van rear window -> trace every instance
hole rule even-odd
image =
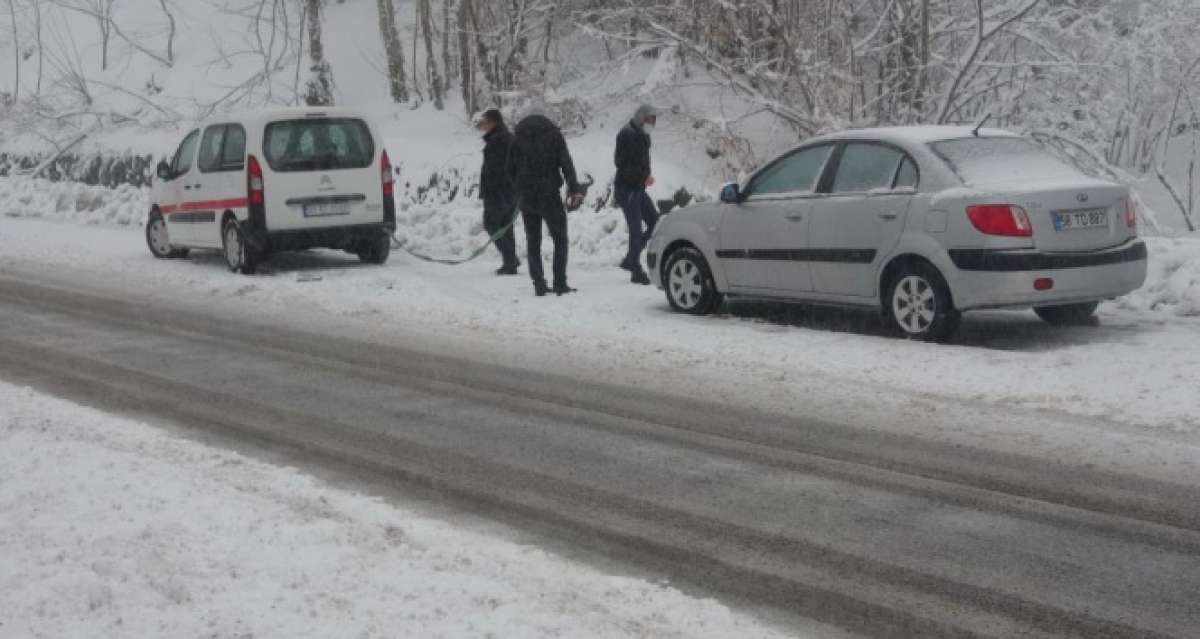
[[[364,168],[371,166],[374,158],[374,145],[369,128],[362,120],[345,118],[310,118],[273,122],[267,125],[265,133],[264,151],[268,163],[272,170],[278,172],[301,171],[322,171]]]

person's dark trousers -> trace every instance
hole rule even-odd
[[[513,221],[515,217],[516,211],[485,207],[483,223],[489,237],[493,237]],[[517,258],[514,234],[510,226],[501,236],[494,238],[495,247],[501,252],[504,267],[516,267],[519,263]]]
[[[542,224],[544,222],[554,243],[553,268],[554,287],[563,287],[567,286],[568,235],[567,216],[562,201],[557,193],[522,198],[521,210],[527,241],[529,274],[535,284],[546,284],[541,254]]]
[[[641,254],[658,220],[658,213],[655,204],[644,188],[634,188],[617,184],[614,190],[616,201],[622,208],[627,225],[629,236],[627,253],[621,264],[622,268],[635,272],[641,272]]]

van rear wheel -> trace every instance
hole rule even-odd
[[[359,246],[357,252],[358,257],[363,263],[381,265],[386,263],[390,254],[392,237],[384,233],[381,233],[375,236],[364,239]]]
[[[224,225],[222,234],[223,244],[223,251],[227,264],[231,271],[249,275],[255,274],[257,267],[257,257],[252,249],[247,246],[245,235],[236,219],[230,218]]]

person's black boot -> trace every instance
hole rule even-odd
[[[534,284],[535,295],[539,297],[546,296],[549,290],[545,282],[543,281],[535,281]]]
[[[651,280],[646,272],[642,270],[639,270],[632,273],[631,278],[631,282],[635,284],[646,285],[651,284]]]
[[[556,283],[553,288],[553,292],[557,295],[560,296],[571,293],[577,292],[577,289],[571,287],[565,283]]]
[[[516,263],[504,265],[499,268],[495,271],[496,275],[500,276],[517,275],[520,263],[516,261]]]

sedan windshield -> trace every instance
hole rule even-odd
[[[975,186],[1064,178],[1078,178],[1081,174],[1074,168],[1062,162],[1026,139],[1013,137],[971,137],[931,143],[932,149],[944,159],[965,184]]]

